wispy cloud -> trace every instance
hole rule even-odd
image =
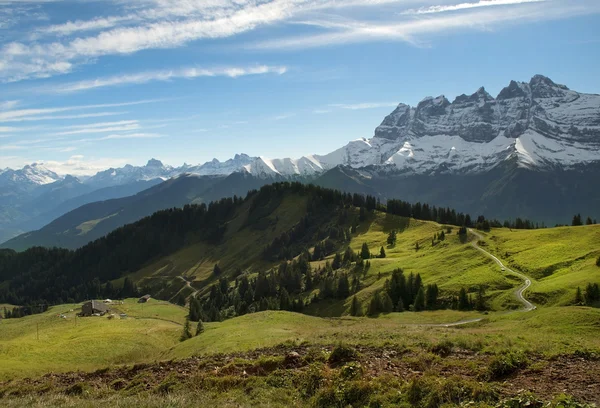
[[[401,13],[402,15],[421,14],[428,14],[462,10],[474,8],[507,5],[516,5],[526,3],[538,3],[548,1],[546,0],[480,0],[482,1],[467,3],[469,2],[452,5],[435,5],[433,6],[407,10]]]
[[[154,81],[167,81],[175,79],[191,79],[201,77],[224,77],[235,78],[243,76],[267,74],[276,74],[281,75],[287,72],[288,68],[284,66],[278,66],[256,65],[258,66],[240,67],[202,68],[193,67],[170,70],[144,72],[133,74],[123,75],[101,78],[58,85],[43,89],[43,91],[52,92],[67,93],[105,87],[133,84],[143,84]]]
[[[151,100],[144,100],[118,103],[104,104],[88,105],[72,106],[49,108],[11,110],[0,112],[0,122],[6,122],[30,120],[64,119],[69,118],[95,117],[102,116],[107,116],[114,113],[104,112],[100,112],[76,115],[64,115],[52,116],[48,114],[58,113],[77,110],[83,110],[130,106],[157,102],[165,100],[163,99],[153,99]]]
[[[576,16],[600,13],[600,2],[555,0],[551,1],[526,1],[514,2],[504,7],[488,7],[496,4],[482,0],[482,6],[469,7],[463,6],[459,13],[443,13],[448,6],[432,6],[431,12],[416,15],[414,10],[408,15],[397,14],[394,18],[389,17],[382,20],[362,20],[342,19],[332,24],[330,21],[314,20],[303,20],[303,24],[318,27],[318,32],[299,36],[282,37],[251,43],[245,46],[250,49],[291,50],[330,46],[351,43],[360,43],[378,41],[399,41],[419,46],[423,45],[423,39],[436,34],[469,30],[487,30],[503,25],[512,25],[527,22],[560,19]],[[468,3],[472,5],[480,3]]]
[[[16,107],[17,107],[20,102],[21,101],[15,100],[9,100],[1,102],[0,103],[0,111],[5,110],[13,109]]]
[[[119,5],[124,14],[67,22],[39,28],[37,32],[49,37],[38,40],[13,42],[4,45],[0,50],[3,57],[0,67],[0,80],[5,82],[47,77],[71,72],[79,65],[93,63],[103,56],[130,54],[149,49],[164,49],[180,47],[194,41],[209,41],[237,36],[267,26],[303,22],[313,26],[312,31],[300,36],[277,36],[255,44],[249,44],[248,48],[288,49],[370,41],[403,41],[415,44],[421,44],[420,36],[462,29],[486,29],[491,25],[506,24],[547,19],[561,19],[576,15],[600,13],[599,1],[593,0],[483,0],[450,4],[450,0],[343,0],[213,0],[209,1],[147,0],[112,0]],[[491,14],[469,14],[476,9],[495,9]],[[124,79],[125,83],[150,81],[135,76]],[[408,4],[424,4],[423,8],[406,10]],[[327,25],[315,17],[329,15]]]

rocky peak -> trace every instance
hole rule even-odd
[[[164,167],[163,163],[159,160],[152,158],[147,162],[146,167],[148,167],[159,168]]]
[[[524,89],[524,84],[516,82],[517,81],[512,80],[508,87],[503,88],[499,94],[496,99],[499,100],[504,100],[518,98],[524,98],[528,96],[526,91]]]
[[[546,98],[561,97],[565,95],[565,91],[569,90],[566,86],[554,83],[551,79],[542,75],[536,75],[530,80],[529,85],[532,91],[533,98]]]

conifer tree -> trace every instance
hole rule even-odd
[[[579,305],[583,303],[583,297],[582,292],[580,287],[577,287],[577,289],[575,298],[575,302],[578,306]]]
[[[196,336],[204,332],[204,325],[202,321],[203,320],[199,320],[196,329]]]
[[[335,270],[339,269],[342,265],[342,258],[340,254],[341,253],[336,253],[332,262],[331,266],[333,270]]]
[[[475,305],[475,309],[479,311],[484,311],[486,310],[486,306],[484,296],[485,292],[483,286],[480,286],[478,292]]]
[[[390,297],[388,293],[387,292],[383,292],[381,296],[381,312],[385,313],[389,313],[393,311],[394,307],[394,306]]]
[[[213,270],[213,274],[216,276],[220,276],[222,271],[221,270],[218,264],[215,264]]]
[[[400,297],[397,303],[396,308],[396,312],[404,312],[404,304],[402,298]]]
[[[350,287],[348,278],[346,274],[342,274],[339,279],[338,281],[337,290],[337,296],[339,299],[343,299],[347,298],[350,294]]]
[[[593,221],[592,221],[591,217],[588,216],[586,220],[586,225],[593,225]]]
[[[420,287],[416,295],[414,303],[414,310],[417,311],[423,311],[425,308],[425,298],[422,287]]]
[[[375,316],[380,313],[381,309],[381,300],[380,295],[378,290],[373,296],[371,299],[368,309],[367,314],[370,316]]]
[[[285,288],[281,289],[280,297],[280,301],[279,306],[280,310],[290,310],[291,302],[289,295],[289,294]]]
[[[380,254],[379,256],[380,258],[384,258],[386,257],[386,253],[383,246],[382,246],[380,250]]]
[[[575,214],[572,221],[572,226],[580,226],[582,225],[582,221],[581,216],[580,214]]]
[[[189,318],[186,318],[185,324],[184,324],[181,336],[180,337],[180,341],[182,341],[182,342],[191,338],[192,336],[190,329],[190,322]]]
[[[391,230],[389,234],[388,235],[387,241],[388,245],[392,247],[396,245],[397,238],[397,234],[396,230]]]
[[[350,315],[353,316],[361,316],[362,314],[362,306],[356,295],[353,297],[350,309]]]
[[[460,289],[458,301],[458,309],[461,310],[469,310],[470,308],[470,302],[466,291],[464,287]]]
[[[362,244],[361,253],[361,258],[367,260],[368,258],[369,260],[371,256],[370,251],[366,242]]]

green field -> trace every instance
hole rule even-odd
[[[556,359],[586,356],[600,356],[600,309],[573,305],[576,288],[600,281],[600,268],[594,264],[600,253],[600,226],[570,227],[525,231],[498,229],[482,234],[486,238],[478,245],[497,256],[508,266],[532,278],[532,286],[524,295],[539,307],[532,312],[522,312],[514,293],[523,281],[501,270],[499,266],[467,242],[461,242],[455,229],[445,239],[432,245],[431,237],[447,227],[432,223],[375,213],[369,221],[362,224],[349,245],[357,252],[365,241],[373,253],[384,245],[387,257],[371,259],[371,267],[362,279],[363,287],[357,296],[365,306],[373,293],[381,287],[394,269],[400,267],[407,273],[420,273],[425,284],[437,283],[443,293],[456,293],[462,286],[473,292],[485,286],[489,311],[484,313],[449,310],[393,313],[373,318],[347,316],[350,299],[321,301],[310,306],[305,314],[277,311],[254,313],[219,322],[205,323],[205,332],[184,342],[178,341],[188,309],[155,299],[139,305],[136,299],[127,299],[123,304],[113,306],[114,313],[127,313],[127,319],[101,317],[79,318],[75,316],[80,305],[55,306],[43,314],[0,321],[0,379],[31,377],[51,372],[92,371],[111,366],[188,359],[195,356],[210,362],[213,356],[230,355],[229,361],[257,349],[274,350],[283,344],[292,348],[315,347],[329,350],[341,342],[352,347],[382,350],[390,347],[408,354],[407,361],[436,358],[430,352],[441,344],[457,352],[478,356],[484,364],[508,351],[524,353],[542,369]],[[212,267],[217,261],[227,269],[246,265],[250,274],[268,265],[257,262],[247,266],[248,254],[257,251],[257,240],[267,240],[293,225],[292,221],[280,227],[256,230],[241,228],[245,220],[242,212],[235,220],[242,233],[231,235],[225,245],[211,247],[205,244],[192,245],[131,275],[143,281],[170,282],[170,293],[193,293],[179,276],[188,278],[201,293],[213,283]],[[236,383],[229,393],[200,394],[194,400],[223,406],[256,405],[266,400],[279,400],[272,406],[304,406],[314,400],[300,401],[262,379],[254,384],[255,395],[244,400],[243,376],[228,379]],[[126,395],[122,406],[155,405],[185,406],[189,404],[190,392],[180,392],[154,401],[143,392]],[[106,401],[119,406],[110,390],[99,389],[92,400],[50,395],[46,406],[98,406],[91,400]],[[284,202],[274,213],[278,217],[294,220],[299,216],[291,202]],[[399,231],[396,245],[389,248],[385,240],[391,228]],[[460,363],[460,353],[446,369],[462,371],[469,363]],[[37,405],[24,398],[8,400],[9,406]],[[341,375],[325,365],[321,369],[328,375]],[[312,264],[317,267],[333,259],[333,255]],[[223,379],[202,379],[214,385]],[[392,386],[405,387],[408,382],[399,382]],[[454,326],[448,324],[466,321],[470,323]]]

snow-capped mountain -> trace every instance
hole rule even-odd
[[[600,95],[578,93],[537,74],[527,83],[513,81],[494,98],[482,87],[471,95],[459,95],[452,103],[444,96],[424,98],[415,108],[402,103],[376,128],[373,138],[356,140],[326,155],[310,155],[296,160],[288,159],[269,160],[262,157],[244,168],[258,177],[277,175],[287,176],[313,175],[340,165],[356,168],[379,165],[383,170],[409,174],[427,174],[440,173],[457,174],[485,172],[507,160],[516,159],[519,166],[540,169],[569,168],[577,165],[600,161]]]
[[[178,169],[176,171],[199,175],[227,175],[240,170],[257,159],[248,155],[241,153],[243,154],[237,154],[231,159],[221,162],[216,158],[211,161],[204,163],[205,164],[195,166],[185,165]]]
[[[22,169],[15,170],[7,169],[0,171],[0,186],[3,186],[11,184],[42,185],[53,183],[62,179],[62,177],[47,168],[43,164],[37,163],[32,163],[34,164],[24,166]]]

